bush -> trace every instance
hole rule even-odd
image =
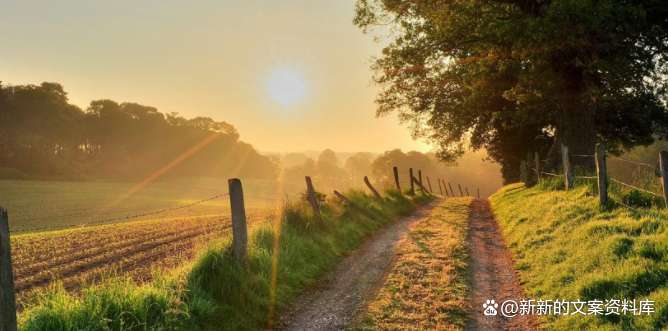
[[[623,203],[629,206],[633,207],[637,207],[648,208],[652,207],[654,196],[650,194],[633,189],[627,193],[622,196]]]

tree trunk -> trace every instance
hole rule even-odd
[[[570,155],[571,165],[576,172],[581,171],[591,172],[595,170],[595,157],[596,131],[593,111],[580,106],[574,101],[569,108],[562,111],[561,127],[558,133],[557,141],[562,142],[568,146]]]

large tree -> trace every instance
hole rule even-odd
[[[444,1],[424,0],[358,0],[355,23],[365,30],[377,25],[390,26],[389,43],[374,65],[382,90],[378,98],[378,114],[397,112],[402,120],[411,123],[415,135],[429,137],[440,146],[440,157],[447,159],[459,156],[465,146],[488,149],[492,157],[507,167],[514,166],[529,152],[548,153],[551,144],[564,141],[575,154],[592,154],[596,142],[606,142],[612,149],[650,143],[657,137],[666,137],[668,125],[665,102],[666,58],[668,47],[668,8],[662,0],[628,1],[598,0],[461,0]],[[514,172],[506,169],[506,175],[513,178]]]

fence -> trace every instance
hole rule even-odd
[[[101,224],[122,221],[167,213],[171,211],[190,208],[212,200],[229,197],[230,205],[232,236],[232,252],[237,260],[242,262],[246,260],[247,254],[248,228],[243,186],[241,180],[234,178],[228,180],[228,193],[218,194],[183,205],[138,212],[120,217],[108,217],[94,224]],[[15,277],[12,262],[10,239],[9,216],[6,210],[0,208],[0,331],[15,331],[17,327],[17,312]],[[401,185],[400,170],[396,166],[392,168],[395,189],[401,194],[415,194],[416,189],[427,195],[435,195],[434,190],[437,186],[432,184],[432,178],[437,185],[440,194],[443,198],[454,197],[453,183],[438,177],[423,176],[422,171],[418,168],[415,176],[412,168],[408,169],[408,181],[410,189],[403,191]],[[305,176],[306,191],[305,198],[308,202],[316,217],[320,217],[320,201],[313,181],[310,176]],[[364,176],[363,181],[366,187],[376,199],[384,199],[368,176]],[[362,209],[340,192],[334,190],[333,194],[343,203],[352,207]],[[459,183],[454,183],[459,189],[459,195],[469,194],[469,188]],[[276,198],[251,195],[250,198],[279,200]],[[94,212],[92,211],[78,211],[77,214]],[[149,249],[155,249],[155,246],[149,245]],[[100,246],[100,253],[106,248]],[[481,193],[477,188],[478,199]],[[103,244],[95,243],[99,246]]]
[[[534,153],[534,167],[530,168],[536,176],[532,178],[528,173],[527,166],[531,160],[523,160],[520,164],[521,181],[525,182],[530,187],[535,181],[540,182],[543,176],[560,177],[564,179],[564,186],[566,190],[573,188],[575,179],[595,180],[599,199],[599,203],[601,207],[607,206],[610,200],[609,192],[611,182],[622,187],[644,193],[662,201],[664,206],[668,206],[668,152],[662,150],[658,156],[657,167],[644,162],[631,160],[614,156],[608,156],[604,144],[597,144],[595,154],[570,154],[567,146],[562,143],[561,147],[562,169],[562,173],[557,173],[545,171],[541,168],[542,160],[540,160],[538,153]],[[648,189],[626,182],[622,179],[616,178],[610,175],[608,161],[618,162],[637,167],[644,168],[648,173],[652,173],[659,178],[658,184],[660,185],[661,193],[654,192]],[[596,176],[576,175],[574,172],[570,162],[571,158],[592,158],[596,166]],[[628,208],[635,209],[622,199],[617,202]]]

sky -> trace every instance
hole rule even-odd
[[[205,116],[229,122],[237,128],[242,138],[262,151],[277,152],[331,149],[343,152],[367,151],[378,152],[394,148],[428,151],[429,145],[412,139],[408,130],[393,115],[376,118],[374,101],[378,88],[373,82],[370,66],[373,57],[379,55],[382,45],[353,25],[354,0],[295,0],[183,1],[167,0],[117,1],[64,0],[60,1],[0,0],[0,64],[1,80],[6,84],[38,84],[43,81],[59,82],[66,88],[71,102],[85,109],[91,100],[100,99],[135,102],[156,107],[163,113],[177,112],[186,117]]]

